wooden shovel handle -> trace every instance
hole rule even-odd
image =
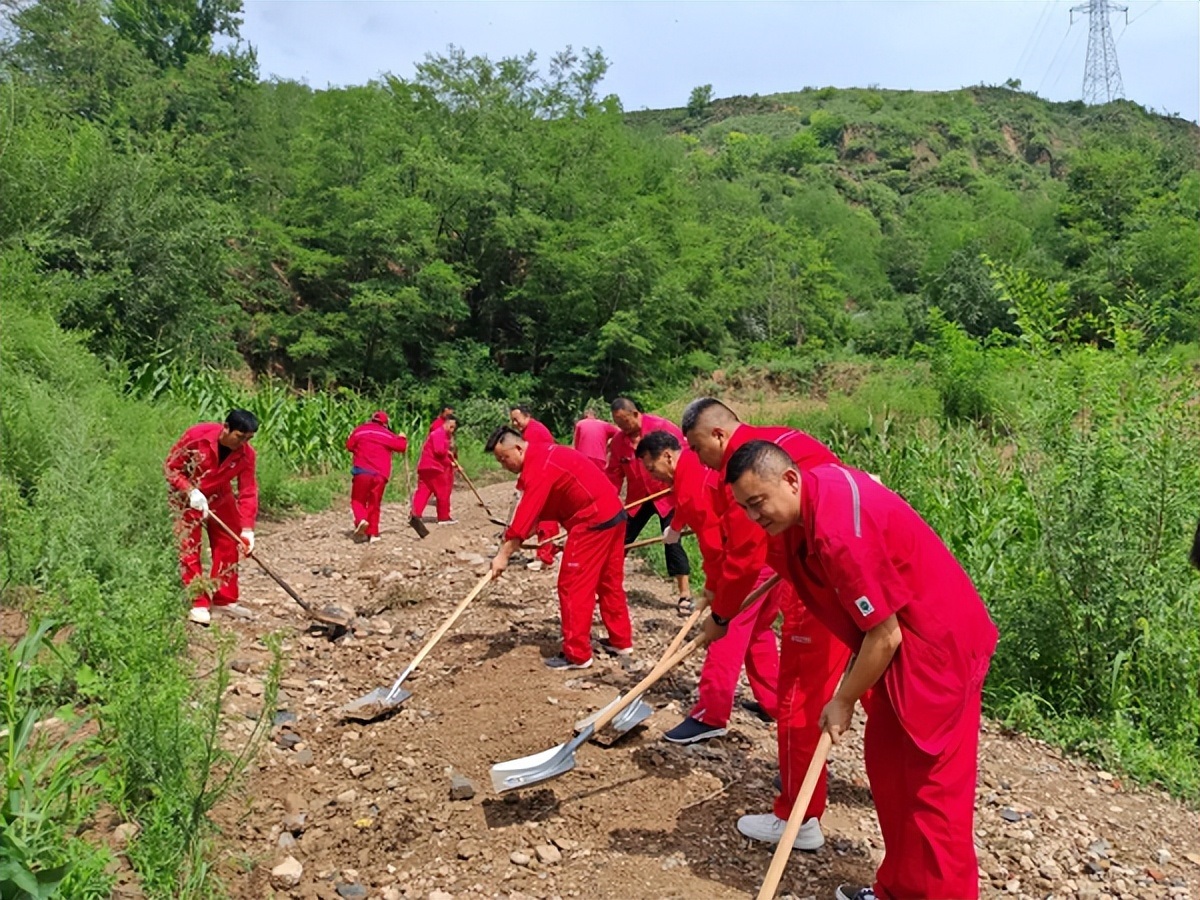
[[[828,731],[822,732],[801,786],[761,887],[757,895],[757,900],[770,900],[774,898],[792,851],[794,842],[805,820],[805,814],[829,754],[833,742]]]
[[[663,664],[679,647],[688,633],[708,607],[708,599],[702,599],[699,605],[684,624],[661,656],[656,666]],[[778,584],[782,576],[775,574],[767,579],[747,596],[743,602],[742,609],[746,609]]]
[[[261,559],[255,553],[246,551],[245,555],[254,560],[265,573],[270,577],[295,601],[307,612],[312,613],[312,607],[283,579],[278,575]],[[235,534],[232,530],[223,520],[210,510],[207,516],[210,518],[245,550],[245,544],[239,535]]]
[[[471,603],[492,579],[492,574],[490,570],[459,603],[444,622],[423,646],[408,666],[407,672],[413,671],[453,625]]]
[[[708,643],[705,634],[700,634],[682,648],[673,656],[653,669],[632,689],[620,698],[620,701],[598,717],[594,723],[593,732],[598,733],[653,685],[695,651]]]
[[[491,512],[487,505],[471,480],[457,459],[453,459],[453,465],[462,476],[471,490],[474,494],[481,507],[483,507],[489,516],[491,516]]]
[[[636,500],[624,505],[623,509],[627,511],[642,504],[659,498],[671,492],[672,488],[667,488],[658,492]],[[568,533],[564,530],[553,536],[539,541],[535,546],[529,547],[523,549],[539,549],[546,544],[558,541],[564,539]],[[629,549],[633,546],[642,546],[662,539],[660,537],[652,539],[649,539],[645,542],[640,542],[625,549]]]

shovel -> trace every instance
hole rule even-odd
[[[481,506],[485,511],[489,520],[495,524],[505,525],[504,522],[496,518],[457,459],[455,458],[453,462],[455,468],[463,478]]]
[[[278,584],[288,595],[300,605],[309,617],[324,624],[348,629],[356,614],[334,605],[328,605],[319,611],[315,609],[253,552],[245,552],[246,556],[254,560],[262,570]],[[216,524],[245,549],[245,543],[217,515],[210,510],[208,515]]]
[[[819,740],[781,837],[774,853],[762,885],[757,895],[757,900],[770,900],[774,898],[791,853],[795,839],[803,824],[808,806],[831,748],[832,741],[829,732],[822,732]]]
[[[493,786],[497,793],[522,788],[558,777],[575,768],[575,751],[590,739],[594,733],[606,727],[627,707],[671,670],[707,642],[702,633],[682,648],[671,658],[647,675],[618,703],[599,716],[596,721],[570,740],[540,753],[496,764],[489,770]]]
[[[667,488],[658,492],[628,503],[623,507],[626,512],[646,502],[657,499],[671,492],[672,488]],[[545,539],[532,546],[523,546],[522,549],[538,549],[548,543],[564,540],[567,536],[567,531],[564,530],[551,537]],[[653,540],[648,540],[647,543],[652,543]],[[661,537],[654,539],[655,540],[661,540]],[[641,546],[644,544],[639,544],[636,546]]]
[[[360,721],[370,721],[398,707],[411,697],[411,693],[401,687],[403,683],[447,632],[492,578],[490,570],[456,607],[420,650],[392,685],[390,689],[380,687],[343,706],[340,711],[342,716]]]
[[[650,717],[655,710],[640,697],[637,702],[628,706],[611,721],[611,728],[617,732],[617,739]],[[707,607],[707,598],[701,603],[685,622],[652,669],[652,673],[667,664],[693,626],[699,619]],[[747,608],[775,586],[781,577],[777,574],[769,578],[761,585],[749,594],[743,603],[742,609]],[[602,714],[622,701],[622,696],[618,695],[612,702],[589,716],[576,722],[574,730],[578,733],[596,721]]]

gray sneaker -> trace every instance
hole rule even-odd
[[[560,655],[544,660],[545,667],[555,670],[574,670],[585,669],[591,667],[593,663],[592,657],[580,663],[573,662]]]
[[[835,895],[836,900],[876,900],[876,897],[871,886],[861,887],[850,884],[842,884],[837,889]]]

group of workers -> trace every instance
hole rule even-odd
[[[611,402],[611,424],[588,412],[575,426],[573,446],[560,445],[525,405],[511,407],[510,423],[494,430],[484,446],[505,470],[517,475],[518,498],[490,568],[500,578],[525,539],[566,531],[556,578],[563,646],[545,665],[566,672],[593,665],[592,619],[598,603],[605,636],[596,643],[602,652],[623,657],[632,653],[634,635],[624,588],[625,548],[657,514],[681,615],[693,611],[684,534],[694,534],[703,564],[706,649],[695,706],[664,738],[684,744],[725,734],[743,666],[754,698],[743,706],[778,723],[779,790],[770,813],[741,816],[736,828],[748,838],[778,843],[823,731],[837,742],[860,701],[866,713],[864,757],[886,850],[872,886],[839,886],[837,900],[978,897],[973,818],[982,686],[999,635],[970,579],[939,537],[904,500],[871,475],[845,464],[824,444],[798,429],[749,426],[721,401],[705,397],[688,404],[679,423],[645,413],[623,396]],[[253,553],[256,509],[252,414],[235,409],[224,422],[198,425],[186,432],[167,457],[167,474],[181,534],[180,562],[185,584],[195,586],[191,619],[207,625],[211,609],[236,608],[238,553]],[[382,411],[351,433],[354,532],[358,538],[378,539],[380,501],[391,471],[391,454],[407,450],[406,436],[392,432]],[[439,522],[448,523],[456,458],[454,410],[446,409],[432,425],[421,456],[411,514],[418,518],[433,496]],[[793,847],[809,851],[822,847],[826,788],[823,768]],[[200,528],[207,522],[213,563],[212,581],[200,585]],[[545,541],[529,569],[555,565],[553,541]],[[781,645],[773,627],[781,616]]]

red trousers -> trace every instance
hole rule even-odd
[[[202,524],[207,529],[211,556],[210,583],[198,585],[201,589],[193,595],[193,606],[208,607],[212,603],[221,606],[236,603],[239,597],[238,566],[240,555],[239,542],[229,535],[212,520],[202,521],[200,513],[172,501],[177,516],[176,531],[179,541],[179,557],[182,580],[185,586],[190,586],[202,574],[201,561]],[[233,495],[225,494],[210,502],[210,509],[237,535],[241,530],[241,519]]]
[[[876,875],[875,894],[881,900],[975,900],[978,896],[978,868],[973,836],[973,820],[983,677],[979,678],[947,747],[937,755],[926,754],[912,741],[901,724],[882,684],[868,693],[863,701],[868,717],[863,741],[866,768],[883,836],[885,855]]]
[[[595,532],[585,525],[572,528],[568,533],[557,583],[563,636],[563,656],[572,662],[580,663],[592,658],[591,629],[594,610],[598,600],[602,620],[612,646],[621,649],[632,647],[632,629],[623,582],[624,572],[624,528],[619,525]]]
[[[453,486],[453,469],[446,472],[437,472],[418,469],[418,485],[413,497],[411,514],[418,517],[422,516],[431,496],[436,499],[436,509],[438,522],[451,519],[450,502]]]
[[[781,605],[783,619],[779,685],[778,747],[783,792],[775,798],[774,815],[784,819],[788,818],[820,737],[819,720],[822,709],[833,696],[850,655],[849,649],[829,632],[803,604],[789,585]],[[826,772],[824,768],[804,818],[821,817],[826,806],[827,792]]]
[[[559,524],[552,520],[538,521],[536,535],[538,543],[555,536],[560,532]],[[547,565],[552,564],[558,549],[551,541],[537,548],[537,558]]]
[[[376,475],[360,474],[352,476],[351,509],[355,524],[365,519],[367,523],[366,535],[371,536],[379,536],[379,524],[382,500],[388,480]]]
[[[744,662],[748,681],[754,696],[767,714],[776,719],[778,713],[779,647],[772,627],[779,610],[781,597],[792,589],[784,581],[731,620],[725,636],[709,645],[700,676],[697,702],[688,715],[710,726],[725,727],[729,721],[740,673]],[[768,568],[760,577],[758,585],[773,574]]]

